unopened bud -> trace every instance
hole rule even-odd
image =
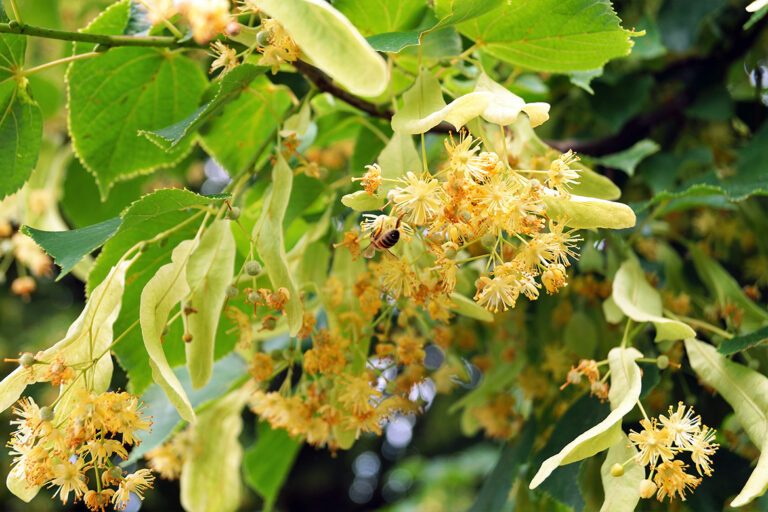
[[[32,366],[34,364],[35,360],[34,356],[30,353],[25,353],[20,356],[19,362],[20,366],[24,368],[28,368]]]
[[[624,473],[624,467],[622,464],[616,463],[611,466],[610,470],[610,474],[615,477],[621,477]]]
[[[49,407],[45,406],[40,408],[40,416],[41,420],[46,421],[52,421],[54,418],[54,414],[53,410]]]
[[[261,264],[257,261],[248,261],[245,265],[245,272],[250,276],[256,276],[262,272],[262,268]]]
[[[241,209],[236,206],[232,206],[228,213],[228,217],[233,220],[237,220],[241,215]]]
[[[668,368],[669,364],[669,360],[668,356],[664,355],[660,355],[657,359],[657,367],[661,370]]]
[[[262,30],[257,33],[256,38],[257,44],[262,47],[269,45],[269,41],[270,35],[269,31],[265,30]]]
[[[185,343],[189,343],[192,341],[193,337],[190,333],[185,333],[182,338]]]
[[[227,297],[232,298],[236,298],[239,293],[239,289],[235,286],[231,285],[226,288],[225,293]]]
[[[492,233],[487,233],[481,237],[481,242],[482,246],[489,250],[493,249],[497,242],[497,236]]]
[[[643,498],[647,499],[653,497],[657,489],[656,484],[650,480],[646,479],[642,480],[639,486],[639,495]]]

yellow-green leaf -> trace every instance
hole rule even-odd
[[[736,417],[752,441],[762,451],[757,464],[743,489],[730,505],[734,507],[743,506],[765,493],[768,488],[768,378],[758,372],[730,360],[717,352],[714,346],[691,338],[685,340],[686,351],[692,368],[703,382],[717,391],[733,409]]]
[[[233,278],[236,247],[229,220],[220,220],[210,224],[190,257],[186,272],[187,282],[192,292],[188,304],[196,311],[188,316],[188,328],[193,340],[185,345],[187,364],[193,388],[198,389],[206,385],[212,375],[216,332],[226,298],[226,290]]]
[[[646,281],[644,273],[636,260],[631,259],[624,262],[616,274],[613,285],[612,298],[621,311],[633,320],[640,322],[652,322],[656,328],[656,341],[685,339],[695,337],[696,333],[691,327],[684,323],[675,320],[667,319],[662,316],[662,303],[660,294]]]
[[[386,63],[347,19],[328,3],[322,0],[253,0],[253,3],[282,25],[302,50],[302,58],[306,58],[355,95],[376,96],[384,92],[388,82],[388,73]]]
[[[303,307],[297,286],[292,273],[288,266],[287,261],[284,241],[283,222],[291,194],[293,175],[292,171],[282,156],[278,155],[277,161],[272,174],[273,186],[272,191],[261,221],[261,228],[257,236],[257,248],[274,289],[284,287],[288,290],[290,297],[285,308],[290,335],[295,336],[301,327],[303,315]]]
[[[193,428],[180,479],[181,504],[187,512],[227,512],[237,510],[241,504],[242,487],[240,469],[243,451],[238,439],[243,425],[241,416],[242,410],[254,390],[251,385],[247,384],[241,388],[225,396],[201,411],[196,424]]]
[[[645,471],[643,467],[633,461],[624,466],[624,474],[618,478],[611,475],[611,467],[615,464],[623,464],[638,453],[637,449],[631,445],[627,436],[623,435],[620,441],[609,449],[605,460],[601,467],[601,476],[605,497],[600,512],[633,512],[639,501],[639,484],[645,477]]]
[[[17,465],[9,472],[6,481],[6,486],[10,492],[23,501],[29,503],[38,493],[42,486],[28,486],[26,478],[23,471],[23,466]]]
[[[439,81],[433,74],[426,69],[422,69],[412,87],[403,94],[403,107],[392,117],[392,126],[393,130],[409,134],[423,133],[444,121],[448,122],[458,129],[472,119],[482,114],[490,105],[493,95],[489,92],[474,92],[461,96],[447,105],[443,98]]]
[[[84,365],[101,355],[93,367],[85,370],[87,381],[97,393],[107,389],[112,377],[112,360],[108,348],[113,340],[112,328],[121,306],[126,272],[134,260],[128,260],[120,263],[112,269],[102,282],[95,288],[82,312],[69,328],[64,338],[43,352],[37,359],[42,362],[49,363],[59,354],[67,365]],[[28,384],[35,382],[30,377],[30,369],[17,368],[0,383],[0,411],[7,409],[20,397]],[[76,386],[62,386],[61,391],[67,395],[59,400],[56,408],[57,416],[67,412],[68,400]],[[35,365],[35,375],[39,376],[48,367]]]
[[[395,131],[390,140],[378,156],[377,161],[382,170],[382,177],[389,180],[396,179],[410,171],[416,172],[422,168],[422,161],[414,144],[412,136],[409,134]],[[381,184],[379,193],[384,196],[394,187],[394,183],[385,181]]]
[[[140,302],[140,324],[145,347],[147,351],[154,381],[163,388],[169,400],[176,408],[183,419],[190,422],[195,422],[195,413],[181,384],[171,368],[164,352],[161,338],[171,311],[190,291],[186,276],[186,267],[195,245],[195,240],[187,240],[180,243],[172,252],[171,263],[162,266],[142,290]]]
[[[493,322],[494,316],[491,312],[480,306],[475,302],[464,296],[456,292],[452,292],[450,296],[455,312],[463,316],[486,322]]]
[[[629,206],[621,203],[595,198],[572,195],[568,197],[549,195],[543,198],[548,216],[553,219],[562,218],[567,226],[579,229],[601,228],[620,229],[634,227],[636,220],[635,214]]]
[[[369,195],[365,190],[361,190],[348,194],[344,195],[341,199],[342,204],[356,211],[365,211],[376,210],[382,207],[385,203],[384,199],[376,195]]]
[[[635,360],[643,356],[635,348],[613,348],[608,355],[611,378],[610,400],[612,409],[609,415],[599,423],[580,435],[566,446],[558,453],[544,461],[529,485],[531,489],[536,488],[559,466],[578,461],[596,454],[618,443],[624,436],[621,426],[622,418],[633,409],[640,395],[641,389],[641,371]]]
[[[516,121],[521,111],[528,115],[531,127],[539,126],[549,119],[550,104],[544,103],[536,103],[526,104],[524,100],[501,85],[494,81],[483,72],[477,81],[474,91],[491,93],[491,99],[489,105],[481,114],[483,118],[492,123],[502,125],[509,125]]]

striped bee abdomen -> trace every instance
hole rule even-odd
[[[392,248],[399,240],[400,236],[400,231],[396,230],[391,230],[383,235],[371,241],[371,243],[376,246],[376,248],[380,250],[384,250]]]

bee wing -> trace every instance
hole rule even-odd
[[[369,244],[368,247],[365,248],[362,253],[363,257],[368,259],[373,258],[376,252],[376,249],[373,244]]]

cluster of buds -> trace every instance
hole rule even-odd
[[[570,384],[577,385],[581,383],[582,377],[586,377],[590,384],[590,394],[596,396],[602,401],[608,399],[609,389],[608,384],[601,379],[597,362],[593,360],[582,359],[576,367],[572,366],[567,375],[566,382],[559,388],[562,390]]]

